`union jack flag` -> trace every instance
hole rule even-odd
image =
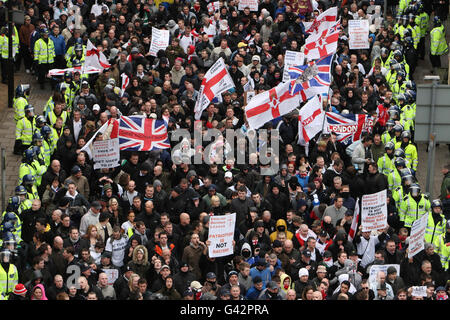
[[[334,132],[337,136],[337,140],[341,142],[346,145],[349,145],[355,141],[359,140],[361,138],[361,134],[366,128],[367,115],[363,114],[339,114],[331,112],[326,112],[325,123],[324,128],[324,132]]]
[[[290,87],[290,95],[295,95],[299,92],[304,102],[317,94],[321,95],[328,92],[331,81],[331,66],[333,55],[333,53],[316,61],[312,61],[305,65],[301,66],[296,66],[290,67],[288,71],[289,73],[291,82]]]
[[[143,116],[123,116],[120,118],[119,129],[119,144],[120,150],[147,151],[155,149],[165,149],[170,148],[170,146],[166,124],[163,120],[157,119],[150,119]]]

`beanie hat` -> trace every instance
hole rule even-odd
[[[309,273],[307,269],[306,268],[302,268],[300,269],[298,275],[299,273],[299,278],[301,278],[303,276],[309,276]]]
[[[26,288],[23,284],[20,283],[16,285],[13,292],[14,294],[19,295],[27,293],[27,289]]]

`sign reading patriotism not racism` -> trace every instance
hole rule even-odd
[[[233,254],[233,238],[234,234],[236,217],[236,213],[218,216],[211,216],[209,222],[209,233],[208,240],[210,241],[209,248],[209,257],[213,258],[225,256]]]
[[[362,200],[361,212],[362,218],[362,231],[366,232],[374,230],[384,229],[388,226],[387,221],[387,191],[386,189],[379,192],[372,194],[367,195],[363,195]]]

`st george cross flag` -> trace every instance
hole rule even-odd
[[[122,72],[121,79],[122,82],[121,87],[121,94],[120,92],[121,98],[125,92],[127,87],[128,87],[130,79],[129,78],[125,72],[123,74]]]
[[[325,111],[323,111],[322,104],[318,96],[317,95],[310,100],[300,109],[298,118],[299,122],[298,132],[299,140],[299,144],[304,146],[318,133],[322,130],[325,113]]]
[[[337,49],[337,45],[339,37],[339,22],[336,22],[328,28],[323,30],[319,33],[315,33],[311,35],[306,39],[304,47],[304,54],[308,60],[314,60],[327,55],[335,53]]]
[[[71,72],[74,73],[77,71],[81,73],[83,72],[85,74],[91,74],[98,73],[102,72],[102,69],[90,66],[89,66],[82,67],[77,67],[62,69],[53,69],[49,70],[49,75],[52,76],[63,76],[67,70]]]
[[[202,81],[199,92],[197,101],[194,108],[195,114],[195,119],[199,120],[204,109],[206,109],[213,99],[214,97],[218,96],[225,91],[235,87],[233,80],[229,74],[224,61],[222,57],[214,63],[214,64],[206,73]]]
[[[170,144],[166,125],[164,121],[159,119],[146,118],[145,116],[121,116],[119,123],[119,144],[120,150],[141,151],[150,151],[154,149],[165,149],[170,148]]]
[[[305,27],[305,32],[311,34],[315,32],[320,33],[321,30],[326,29],[328,28],[330,23],[332,23],[336,22],[337,16],[338,10],[337,12],[337,7],[332,7],[325,11],[317,17],[311,22],[303,22],[303,23]]]
[[[291,95],[289,91],[290,82],[282,82],[275,87],[269,90],[254,96],[245,108],[245,114],[251,129],[257,129],[264,125],[265,123],[288,113],[299,106],[299,94]]]
[[[337,134],[337,140],[341,142],[346,145],[349,145],[355,141],[359,140],[364,129],[366,125],[366,121],[367,115],[363,114],[339,114],[331,112],[326,112],[324,129],[323,132],[329,133],[333,132]]]
[[[359,203],[359,198],[357,198],[355,208],[351,225],[348,235],[348,241],[352,242],[358,230],[357,230],[360,212]]]
[[[306,101],[312,97],[318,94],[320,95],[328,93],[331,80],[331,66],[333,55],[333,53],[316,61],[312,61],[306,65],[289,67],[289,73],[291,81],[286,83],[290,84],[289,90],[291,95],[294,95],[300,93],[302,101]]]
[[[108,61],[105,55],[94,46],[90,40],[88,40],[87,44],[85,62],[85,67],[89,66],[98,68],[102,70],[105,68],[110,68],[111,66]]]

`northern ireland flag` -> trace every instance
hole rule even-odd
[[[305,32],[310,34],[315,33],[320,33],[322,29],[327,29],[332,23],[336,22],[337,16],[337,7],[332,7],[325,11],[317,17],[311,22],[302,22],[305,27]]]
[[[170,148],[170,144],[166,125],[164,121],[160,119],[147,118],[144,116],[122,116],[119,121],[119,144],[120,150],[141,151],[150,151],[156,149],[165,149]]]
[[[229,74],[224,61],[223,58],[219,58],[210,69],[206,73],[202,81],[199,92],[198,97],[194,109],[195,115],[195,119],[199,120],[204,109],[206,109],[214,98],[227,90],[235,87],[233,80]]]
[[[290,89],[291,96],[300,93],[303,102],[318,94],[321,95],[328,93],[331,80],[331,66],[333,55],[333,53],[316,61],[312,61],[305,65],[290,67],[288,71],[291,81],[286,82],[290,84]]]
[[[346,145],[349,145],[355,141],[359,140],[361,138],[361,134],[364,130],[366,125],[367,115],[363,114],[339,114],[331,112],[326,112],[325,119],[324,132],[329,133],[334,132],[337,136],[337,140],[341,142]]]
[[[249,125],[251,129],[257,129],[264,125],[265,123],[288,113],[299,106],[299,94],[297,93],[293,95],[290,94],[289,89],[291,82],[287,82],[281,83],[275,87],[267,91],[261,93],[253,97],[249,103],[245,108],[245,114]]]
[[[299,144],[304,146],[318,133],[322,131],[323,124],[325,113],[322,107],[321,99],[317,95],[310,100],[300,109],[298,119],[298,130]]]
[[[98,68],[102,70],[106,68],[110,68],[111,66],[108,61],[105,55],[94,46],[90,40],[88,40],[87,45],[86,51],[85,66],[92,66]]]
[[[359,202],[359,198],[357,198],[356,201],[355,209],[350,229],[348,235],[348,241],[352,242],[357,232],[359,217],[360,213]]]
[[[328,28],[323,30],[319,33],[315,33],[311,35],[306,39],[304,47],[304,53],[307,59],[310,60],[320,59],[320,58],[336,52],[339,36],[339,29],[340,25],[338,21]]]

